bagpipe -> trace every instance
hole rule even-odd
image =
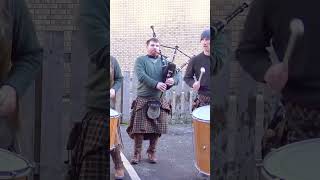
[[[229,15],[222,20],[216,21],[214,22],[212,26],[210,26],[210,30],[213,35],[213,39],[215,38],[217,34],[223,30],[226,26],[228,24],[237,16],[241,13],[247,8],[248,8],[250,3],[248,2],[244,2]]]
[[[162,54],[160,49],[158,54],[161,58],[163,66],[162,65],[163,78],[162,76],[162,81],[164,84],[166,80],[173,77],[178,73],[187,65],[188,65],[192,57],[189,56],[180,50],[179,51],[179,46],[172,47],[163,45],[160,45],[160,47],[168,48],[174,50],[171,62],[168,57]],[[250,3],[248,2],[244,2],[229,15],[222,20],[214,22],[212,26],[210,26],[210,30],[213,35],[213,40],[216,36],[215,35],[217,34],[225,28],[227,24],[229,24],[235,17],[241,13],[247,8],[248,8]],[[177,53],[178,51],[189,59],[185,62],[179,67],[174,63],[175,57]],[[153,33],[153,37],[156,38],[156,34],[154,30],[154,26],[152,25],[149,27],[151,28]],[[167,90],[171,88],[173,86],[167,86]]]
[[[179,52],[191,59],[191,57],[187,55],[180,50],[179,51],[179,46],[172,47],[163,45],[159,45],[162,47],[174,50],[171,62],[168,57],[162,54],[161,50],[159,50],[158,55],[160,55],[160,56],[162,63],[162,70],[163,74],[162,78],[162,82],[165,83],[168,78],[172,78],[178,73],[179,73],[186,64],[182,67],[178,67],[177,69],[177,65],[174,62],[177,52]],[[156,34],[154,30],[154,26],[150,26],[153,32],[153,37],[156,38]],[[171,88],[173,86],[167,86],[167,90]]]

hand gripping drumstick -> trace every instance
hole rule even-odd
[[[296,18],[291,21],[290,26],[291,33],[290,38],[288,44],[287,50],[286,50],[283,62],[287,65],[288,65],[289,60],[292,54],[293,49],[297,38],[298,36],[302,36],[304,32],[304,27],[303,22],[299,19]]]
[[[203,67],[202,67],[200,69],[201,74],[200,72],[199,80],[198,81],[194,75],[194,80],[200,83],[202,77],[205,72],[205,68]]]

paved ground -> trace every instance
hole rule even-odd
[[[137,165],[132,166],[141,180],[196,180],[209,179],[208,177],[204,177],[200,174],[198,172],[194,165],[194,155],[193,134],[193,130],[191,124],[187,125],[170,125],[169,132],[161,137],[158,146],[158,150],[157,154],[158,162],[157,164],[151,164],[147,162],[146,157],[147,159],[146,151],[149,141],[144,141],[142,158],[143,160]],[[129,137],[125,131],[126,126],[121,126],[123,140],[125,147],[123,153],[129,162],[133,154],[133,141]],[[126,178],[127,180],[131,179],[128,173],[132,174],[130,170],[126,172]],[[111,176],[114,172],[113,167],[113,163],[111,160]],[[113,177],[110,178],[113,180]]]

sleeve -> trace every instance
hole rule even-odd
[[[118,91],[120,88],[122,84],[123,80],[123,78],[120,66],[117,60],[115,58],[114,63],[114,74],[115,72],[114,81],[115,81],[113,86],[112,88],[116,90],[114,91]]]
[[[194,83],[195,82],[193,77],[194,75],[194,71],[193,67],[194,59],[192,58],[187,66],[184,78],[184,80],[189,87],[192,87]]]
[[[109,10],[110,6],[109,1],[105,0],[80,0],[80,30],[83,32],[85,41],[87,43],[89,56],[90,57],[90,61],[97,65],[97,67],[102,68],[100,67],[107,68],[107,63],[110,59],[110,46],[109,42],[110,38],[109,31],[110,33],[109,21],[110,23],[110,17]]]
[[[242,38],[236,51],[236,57],[243,69],[249,73],[255,80],[260,82],[264,82],[264,76],[267,70],[271,65],[271,61],[266,47],[270,46],[270,40],[272,36],[272,32],[269,29],[267,25],[266,12],[267,10],[265,1],[261,0],[257,0],[251,3],[251,7],[246,20],[244,32]]]
[[[213,75],[216,75],[222,68],[224,64],[224,61],[226,57],[230,50],[229,49],[227,46],[225,33],[223,31],[218,34],[217,35],[213,42],[212,52],[212,56],[210,56],[214,59],[211,62],[210,68],[212,72]]]
[[[135,65],[134,70],[135,70],[138,81],[145,83],[148,86],[152,88],[155,88],[158,82],[150,77],[150,76],[147,75],[145,71],[145,66],[143,62],[143,59],[142,58],[138,58],[135,63]]]
[[[12,65],[13,65],[8,78],[4,83],[13,87],[16,91],[18,96],[22,96],[26,90],[35,78],[38,73],[41,69],[42,62],[43,58],[43,50],[40,46],[37,37],[29,11],[24,0],[18,0],[14,1],[11,1],[13,9],[13,22],[12,57]]]

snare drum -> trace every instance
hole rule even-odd
[[[196,160],[195,165],[199,172],[206,175],[210,176],[210,107],[209,105],[207,106],[200,107],[196,109],[192,112],[192,113],[194,132],[194,140],[195,156]]]
[[[118,131],[119,123],[120,123],[119,119],[121,114],[116,111],[112,109],[110,109],[110,150],[114,149],[118,144],[120,144],[119,136]]]
[[[31,173],[32,167],[30,163],[24,158],[16,154],[3,149],[0,149],[0,179],[7,180],[12,180],[10,179],[17,180],[27,180],[27,176]]]
[[[318,163],[320,162],[320,138],[315,139],[307,140],[286,145],[280,148],[270,152],[264,159],[263,163],[262,172],[263,175],[266,180],[320,180],[320,168]]]

